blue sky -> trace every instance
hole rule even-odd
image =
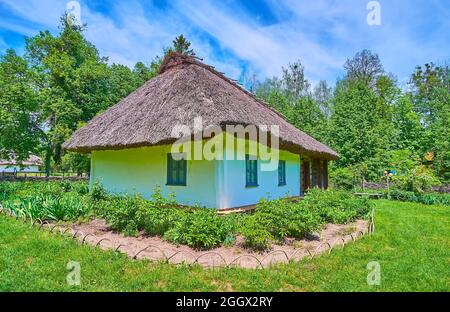
[[[259,79],[280,74],[282,66],[299,59],[305,67],[307,78],[314,84],[323,79],[333,84],[338,77],[343,75],[343,65],[346,59],[362,49],[367,48],[379,54],[386,70],[397,76],[400,82],[406,82],[414,67],[429,62],[450,62],[450,1],[446,0],[380,0],[381,12],[381,26],[369,26],[366,21],[368,0],[282,0],[257,0],[187,1],[139,0],[115,1],[81,0],[81,22],[89,24],[85,35],[99,50],[102,56],[108,56],[110,61],[131,66],[137,61],[149,62],[167,46],[177,34],[183,33],[191,42],[198,55],[231,78],[239,79],[245,70],[256,73]],[[24,46],[23,36],[32,36],[45,29],[57,33],[59,18],[66,9],[67,0],[0,0],[0,53],[11,47],[22,53]]]

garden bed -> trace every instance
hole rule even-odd
[[[294,257],[295,248],[306,245],[304,252],[310,255],[335,244],[336,239],[343,241],[354,239],[357,233],[363,232],[354,222],[369,218],[372,204],[367,198],[359,198],[348,192],[335,190],[324,191],[317,189],[310,190],[301,202],[287,199],[262,199],[251,213],[220,216],[215,209],[196,207],[180,207],[174,197],[163,198],[159,189],[155,189],[152,198],[148,200],[139,195],[110,195],[99,184],[95,184],[91,193],[84,182],[52,182],[0,183],[0,201],[5,210],[13,212],[14,215],[51,224],[62,220],[66,224],[85,224],[86,228],[66,228],[78,236],[77,231],[88,232],[81,236],[83,241],[88,242],[93,239],[96,231],[108,235],[122,235],[122,239],[134,242],[145,239],[151,239],[143,243],[152,245],[153,253],[159,253],[165,260],[174,259],[181,253],[190,254],[195,262],[199,262],[198,257],[207,258],[202,254],[208,251],[210,256],[226,266],[233,262],[229,256],[225,261],[222,256],[215,253],[218,249],[234,255],[249,254],[246,258],[259,262],[255,254],[263,255],[261,259],[270,258],[276,252],[278,257],[288,260]],[[335,229],[344,233],[347,238],[332,237],[327,239],[331,224],[334,224]],[[137,249],[143,246],[138,246],[129,251],[135,257],[142,256]],[[114,243],[106,236],[104,241],[96,240],[94,244]],[[179,246],[177,255],[173,254],[175,246]],[[142,254],[151,253],[151,250],[142,250]],[[161,250],[160,246],[166,246],[166,251]],[[182,259],[186,260],[186,255],[179,255]],[[352,232],[347,226],[356,230]],[[118,247],[126,249],[126,245]],[[101,226],[97,227],[99,221]]]
[[[300,260],[306,257],[312,257],[325,252],[329,252],[334,248],[339,248],[352,241],[362,236],[368,232],[368,220],[358,220],[345,225],[327,224],[322,231],[314,233],[303,239],[285,238],[283,245],[272,244],[269,249],[260,252],[252,251],[245,247],[244,239],[238,236],[233,246],[213,248],[207,251],[203,251],[186,246],[180,246],[169,242],[158,236],[151,237],[142,233],[135,237],[126,236],[110,229],[104,219],[95,219],[88,223],[58,226],[54,223],[43,224],[50,229],[54,232],[64,233],[78,239],[82,243],[93,245],[106,250],[110,249],[122,252],[135,259],[147,259],[155,261],[162,261],[174,264],[198,264],[204,267],[215,267],[236,266],[246,268],[265,268],[273,264]]]

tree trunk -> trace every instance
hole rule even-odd
[[[51,152],[52,148],[51,147],[51,143],[48,143],[48,144],[45,157],[45,165],[46,177],[48,177],[50,176],[51,168]]]

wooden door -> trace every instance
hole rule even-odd
[[[311,186],[310,173],[310,162],[308,161],[302,161],[301,170],[301,195],[304,195],[305,191],[307,191]]]

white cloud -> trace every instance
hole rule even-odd
[[[399,75],[399,79],[406,79],[416,65],[435,60],[447,60],[449,56],[450,37],[442,34],[450,32],[450,11],[447,4],[436,0],[431,2],[432,9],[423,12],[423,4],[413,0],[409,2],[381,1],[382,23],[381,27],[369,27],[366,22],[366,1],[350,0],[322,0],[310,1],[288,0],[282,1],[266,0],[272,12],[279,20],[269,25],[262,23],[260,19],[245,15],[245,10],[236,10],[234,2],[200,1],[195,3],[179,0],[174,0],[162,11],[151,3],[132,0],[111,2],[107,15],[90,9],[88,1],[81,1],[81,20],[88,23],[87,38],[98,47],[102,55],[108,56],[110,61],[133,66],[136,61],[149,62],[180,33],[185,34],[192,43],[193,47],[203,59],[234,79],[241,75],[243,61],[257,72],[261,78],[280,74],[280,69],[288,63],[300,59],[305,67],[308,78],[312,81],[326,79],[330,82],[343,73],[342,66],[346,59],[365,47],[379,53],[386,70]],[[14,19],[0,20],[0,27],[30,36],[47,27],[55,32],[60,18],[66,7],[66,1],[56,0],[0,0],[21,20],[15,24]],[[211,36],[219,45],[211,45]],[[437,15],[430,18],[432,11]]]

